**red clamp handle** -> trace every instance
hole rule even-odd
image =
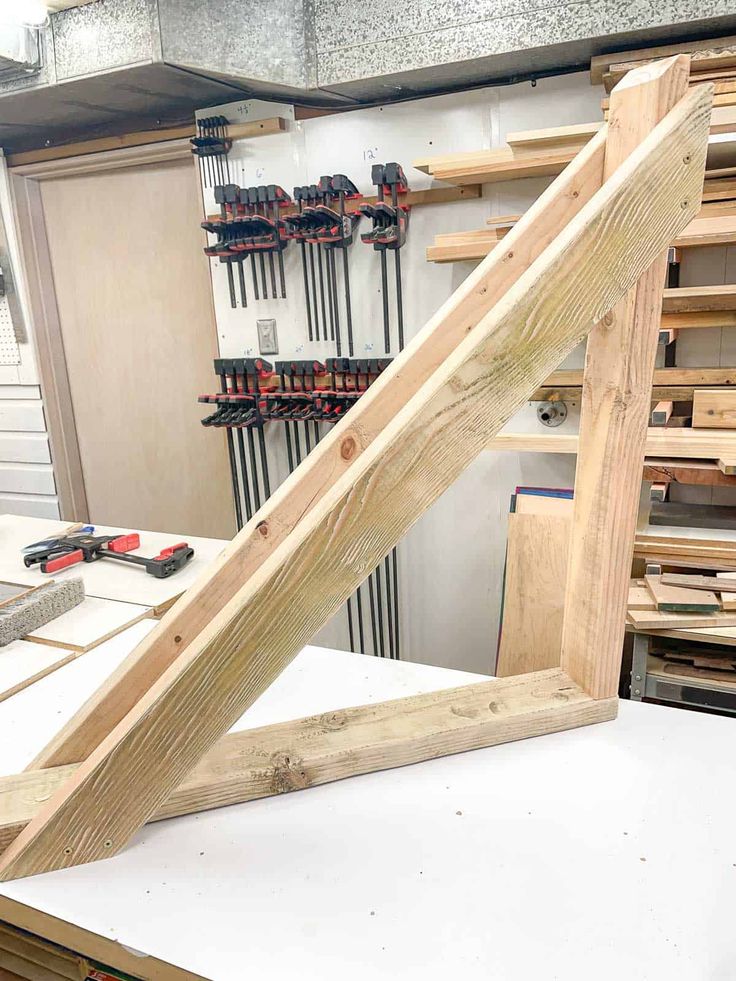
[[[41,564],[41,571],[44,573],[53,573],[83,561],[84,557],[83,551],[79,549],[54,559],[52,559]]]
[[[136,549],[140,547],[140,536],[136,533],[123,535],[107,543],[107,549],[112,552],[117,553],[125,553]]]
[[[164,548],[160,553],[160,554],[154,557],[154,561],[164,560],[171,557],[176,551],[183,549],[188,548],[188,543],[184,542],[180,542],[175,545]]]

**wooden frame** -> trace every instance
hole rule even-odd
[[[592,447],[579,457],[575,520],[595,537],[595,559],[568,583],[568,601],[579,596],[589,567],[605,581],[627,582],[634,535],[613,492],[591,505],[588,493],[599,475],[641,464],[650,400],[638,397],[641,378],[651,385],[662,291],[663,250],[699,209],[710,113],[711,86],[688,87],[688,59],[680,57],[633,72],[614,90],[610,125],[598,133],[363,397],[244,528],[217,561],[34,763],[35,771],[12,779],[17,787],[39,780],[53,784],[48,802],[13,823],[0,819],[8,845],[0,862],[1,880],[91,861],[118,852],[144,822],[166,813],[239,800],[423,759],[614,718],[625,595],[602,590],[579,632],[570,630],[561,668],[336,713],[236,737],[222,737],[426,509],[442,494],[549,373],[597,323],[589,349],[581,440]],[[636,512],[635,482],[616,486],[626,515]],[[593,634],[605,641],[591,660],[584,643]],[[9,791],[0,814],[9,815]]]

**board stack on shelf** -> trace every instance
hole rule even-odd
[[[663,573],[660,566],[650,565],[645,576],[630,582],[627,619],[632,626],[640,630],[736,627],[736,572],[722,572],[712,576],[699,574]]]

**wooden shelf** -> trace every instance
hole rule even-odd
[[[674,457],[680,459],[696,459],[721,461],[736,460],[736,431],[712,430],[698,430],[687,428],[650,427],[647,432],[645,453],[651,457]],[[487,448],[498,451],[561,453],[569,454],[577,453],[578,443],[577,434],[557,433],[536,433],[501,433],[488,443]]]
[[[736,477],[725,475],[715,462],[649,457],[644,462],[643,479],[654,482],[671,483],[679,483],[684,485],[709,486],[736,486]]]
[[[470,261],[482,259],[514,225],[509,224],[499,229],[495,234],[492,228],[475,230],[468,232],[459,232],[436,236],[434,245],[427,249],[427,260],[437,262]],[[694,219],[672,243],[675,247],[688,248],[736,244],[736,204],[732,201],[714,203],[716,207],[722,206],[724,211],[734,213],[710,214]]]

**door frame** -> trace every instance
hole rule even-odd
[[[166,141],[8,167],[12,216],[18,235],[21,271],[26,286],[29,332],[35,345],[40,382],[60,514],[64,520],[89,522],[90,518],[54,280],[40,185],[45,180],[183,159],[194,160],[188,138]]]

